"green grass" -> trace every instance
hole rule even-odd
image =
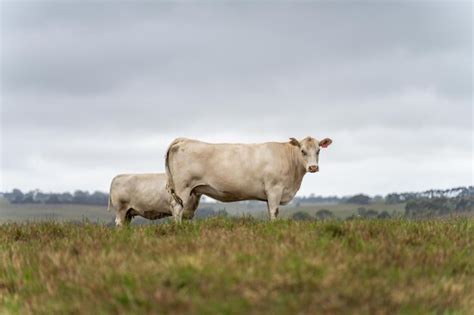
[[[179,226],[174,224],[153,225],[116,229],[94,224],[42,223],[0,224],[0,314],[139,314],[317,314],[469,314],[474,308],[474,218],[417,221],[391,220],[304,222],[284,220],[269,222],[246,218],[233,219],[213,218],[208,220],[187,222]]]

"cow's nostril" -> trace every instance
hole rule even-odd
[[[312,165],[308,167],[308,171],[311,172],[317,172],[319,168],[318,166]]]

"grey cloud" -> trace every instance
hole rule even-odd
[[[75,183],[64,183],[66,176],[44,185],[77,185],[85,183],[90,187],[103,187],[104,179],[115,171],[163,169],[161,159],[167,143],[179,135],[216,141],[283,141],[290,136],[303,137],[308,135],[338,138],[328,156],[340,168],[337,176],[364,168],[367,159],[375,159],[373,165],[386,170],[385,162],[403,147],[407,155],[427,162],[432,154],[438,163],[458,156],[467,159],[472,148],[472,21],[470,3],[405,2],[385,4],[363,3],[322,3],[173,4],[88,2],[20,4],[2,2],[2,83],[2,149],[4,181],[1,186],[24,185],[29,171],[37,175],[35,183],[45,181],[39,168],[59,168],[64,172],[77,175]],[[436,186],[435,177],[425,175],[424,186]],[[343,183],[330,181],[336,186],[328,192],[346,191]],[[464,163],[450,167],[462,179]],[[311,180],[308,191],[317,186],[318,180]],[[410,160],[404,158],[405,167],[411,170]],[[452,153],[437,156],[437,150]],[[81,171],[89,176],[87,180],[79,175]],[[372,178],[374,184],[382,179]],[[369,190],[375,187],[364,183]]]
[[[5,65],[5,85],[10,86],[25,85],[82,93],[89,91],[99,93],[104,89],[128,82],[131,77],[149,74],[161,79],[189,83],[197,80],[216,81],[223,75],[237,83],[257,77],[291,73],[311,69],[327,73],[334,66],[369,60],[398,52],[409,58],[429,55],[430,52],[449,52],[470,47],[469,16],[464,14],[451,19],[452,6],[432,5],[416,6],[324,4],[294,5],[271,5],[174,6],[163,14],[161,5],[131,10],[130,5],[108,5],[113,10],[93,10],[94,5],[101,8],[104,4],[88,4],[81,10],[43,10],[43,15],[32,20],[49,20],[45,27],[20,29],[6,34]],[[50,6],[55,8],[83,6],[67,4]],[[103,25],[99,24],[99,17],[103,17]],[[158,14],[151,19],[151,12]]]

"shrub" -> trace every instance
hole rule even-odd
[[[310,220],[312,219],[311,215],[305,212],[299,211],[295,213],[294,213],[291,218],[294,220],[299,220],[303,221]]]
[[[326,209],[322,209],[317,211],[315,217],[319,220],[324,220],[331,219],[335,217],[333,213],[330,211]]]

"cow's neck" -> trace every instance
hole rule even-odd
[[[298,188],[298,190],[300,186],[303,178],[306,173],[306,170],[304,162],[302,158],[301,157],[299,148],[294,146],[290,144],[290,164],[292,167],[293,178]]]

